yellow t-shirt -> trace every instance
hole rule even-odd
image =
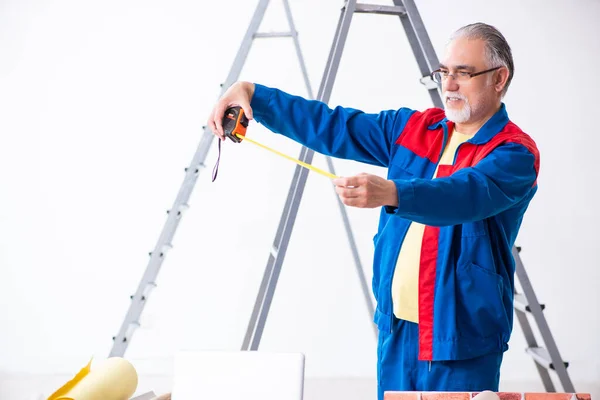
[[[392,282],[392,290],[393,308],[394,314],[397,318],[413,322],[418,323],[418,294],[419,272],[421,248],[425,225],[413,221],[410,225],[400,250]],[[448,142],[438,165],[452,165],[456,150],[460,144],[470,139],[473,135],[466,135],[454,130]],[[432,178],[437,176],[437,167]]]

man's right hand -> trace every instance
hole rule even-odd
[[[222,119],[227,108],[234,106],[239,106],[243,109],[244,113],[249,120],[253,120],[252,110],[250,106],[250,103],[254,93],[254,84],[249,82],[236,82],[228,89],[218,101],[214,107],[208,119],[208,125],[213,133],[222,140],[226,140],[222,125]]]

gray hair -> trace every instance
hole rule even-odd
[[[502,98],[505,95],[514,75],[514,66],[511,48],[503,35],[493,26],[483,23],[475,23],[461,27],[450,37],[450,41],[462,37],[469,39],[482,39],[485,43],[487,63],[489,68],[503,66],[507,68],[509,72],[508,78],[502,92]]]

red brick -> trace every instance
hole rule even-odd
[[[421,395],[422,400],[470,400],[470,392],[422,392]]]
[[[523,396],[523,394],[522,393],[512,392],[499,392],[497,393],[500,398],[500,400],[522,400]]]
[[[537,393],[534,392],[530,393],[524,393],[524,400],[571,400],[573,395],[570,393]]]
[[[421,392],[415,392],[389,391],[384,393],[384,400],[420,400],[419,396]]]

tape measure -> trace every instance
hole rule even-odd
[[[245,136],[249,121],[245,114],[243,109],[238,106],[228,108],[225,112],[222,124],[223,124],[223,129],[226,137],[237,143],[241,142],[243,136]]]
[[[234,106],[227,109],[224,114],[223,121],[223,129],[226,137],[236,143],[240,143],[243,141],[247,141],[251,143],[276,154],[289,160],[294,162],[299,165],[331,179],[337,178],[337,176],[314,166],[280,152],[246,137],[246,132],[249,121],[245,115],[243,109],[238,106]],[[219,155],[214,169],[213,170],[213,183],[216,178],[218,170],[218,165],[220,160],[221,148],[221,140],[219,140]]]

